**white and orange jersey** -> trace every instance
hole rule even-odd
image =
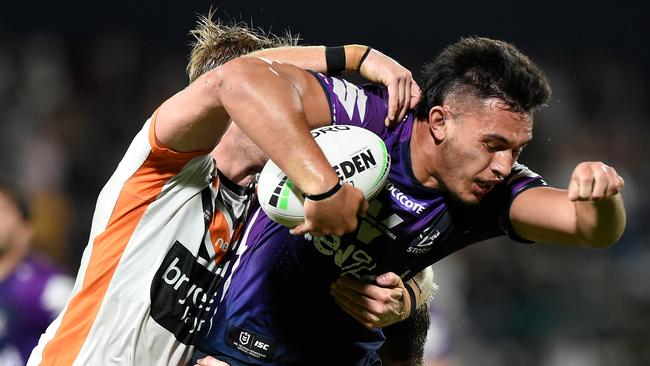
[[[84,251],[74,288],[67,305],[42,336],[27,365],[174,365],[186,363],[193,352],[192,345],[197,332],[211,325],[205,319],[212,303],[218,263],[222,260],[233,235],[236,222],[244,210],[246,195],[219,181],[213,160],[208,151],[185,153],[174,152],[158,145],[154,136],[155,114],[135,137],[115,172],[100,193],[94,214],[89,241]]]

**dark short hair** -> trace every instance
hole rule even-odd
[[[432,63],[425,65],[422,74],[422,98],[416,109],[417,118],[427,118],[430,109],[443,103],[449,94],[463,90],[480,99],[497,98],[504,102],[510,111],[530,114],[550,100],[551,90],[549,83],[541,69],[515,47],[507,42],[480,37],[468,37],[445,48]]]
[[[17,210],[20,214],[23,220],[29,221],[31,217],[31,213],[30,211],[28,202],[21,190],[14,185],[4,180],[0,179],[0,193],[5,194],[14,204]]]

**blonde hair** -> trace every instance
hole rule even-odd
[[[261,49],[291,46],[296,46],[299,40],[299,36],[294,36],[287,30],[283,36],[278,36],[260,29],[254,29],[242,22],[235,22],[227,25],[219,19],[212,21],[214,12],[210,10],[206,16],[199,16],[196,28],[190,31],[194,39],[187,69],[190,82],[192,82],[204,73],[232,59]]]

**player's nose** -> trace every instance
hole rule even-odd
[[[490,165],[490,169],[495,176],[499,179],[503,179],[509,175],[511,171],[513,163],[514,163],[512,155],[509,151],[499,151],[494,153]]]

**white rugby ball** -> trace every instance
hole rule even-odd
[[[382,139],[372,132],[361,127],[346,125],[331,125],[312,130],[311,134],[342,182],[350,183],[362,191],[368,200],[374,198],[387,181],[390,165],[390,156]],[[303,198],[302,193],[278,167],[269,159],[260,174],[257,187],[258,200],[262,208],[269,218],[285,226],[293,227],[304,221]]]

